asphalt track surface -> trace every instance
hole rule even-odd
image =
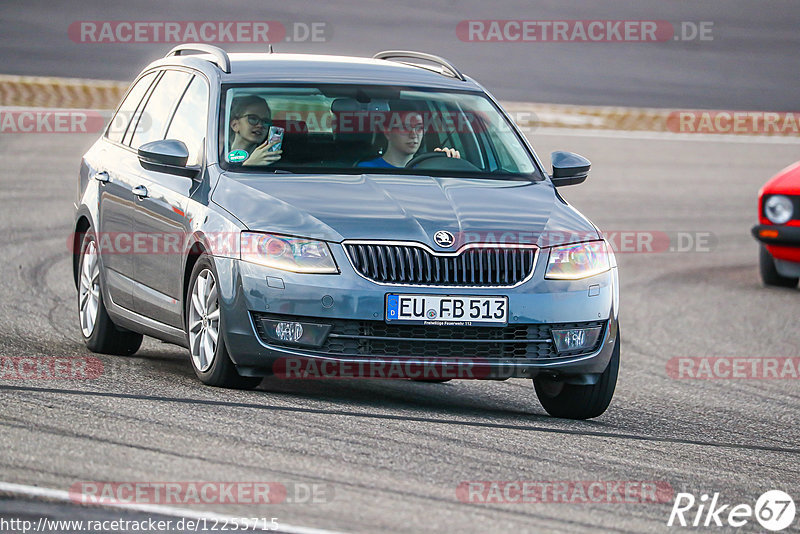
[[[184,506],[191,509],[248,517],[277,517],[281,524],[350,532],[538,532],[664,532],[672,502],[621,504],[475,504],[459,501],[455,488],[464,481],[652,481],[669,484],[675,491],[720,492],[726,503],[753,503],[765,490],[782,489],[798,498],[800,445],[800,380],[675,380],[665,372],[669,358],[689,356],[798,356],[800,332],[797,328],[799,290],[762,288],[757,271],[757,246],[748,231],[755,219],[757,189],[775,172],[798,159],[798,144],[725,138],[634,137],[534,131],[533,140],[542,156],[557,148],[581,152],[595,163],[587,183],[563,189],[566,198],[606,230],[634,230],[712,236],[710,250],[620,254],[622,362],[616,397],[606,414],[593,421],[574,422],[549,418],[537,402],[530,381],[425,383],[374,380],[300,381],[265,379],[256,391],[242,392],[203,387],[194,376],[185,350],[148,339],[134,357],[101,356],[104,374],[93,380],[0,380],[0,481],[64,490],[81,481],[251,481],[325,485],[327,502],[309,504]],[[79,159],[95,138],[87,135],[3,135],[0,141],[0,224],[0,355],[90,357],[81,340],[67,245]],[[109,517],[115,513],[59,504],[0,500],[0,517]]]
[[[276,51],[370,56],[377,51],[396,48],[426,51],[449,58],[464,71],[482,82],[501,99],[528,102],[718,109],[798,111],[797,87],[800,5],[796,0],[694,0],[506,0],[498,3],[481,0],[332,1],[304,0],[245,0],[213,2],[139,0],[132,2],[9,0],[0,9],[2,73],[130,80],[150,61],[164,55],[174,44],[156,43],[124,43],[96,44],[71,41],[67,28],[76,21],[278,21],[289,29],[290,42],[275,43]],[[662,20],[681,30],[681,22],[712,23],[711,41],[700,40],[645,43],[510,42],[502,43],[463,42],[455,31],[460,20],[498,20]],[[297,41],[293,29],[295,23],[325,23],[325,42]],[[260,50],[266,46],[250,44],[224,45],[231,50]]]

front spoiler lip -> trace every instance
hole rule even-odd
[[[759,241],[767,245],[788,246],[800,247],[800,227],[771,225],[756,225],[751,230],[752,235]],[[770,230],[778,232],[778,237],[765,237],[760,235],[761,230]]]

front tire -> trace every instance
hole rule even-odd
[[[610,363],[594,385],[582,385],[570,384],[543,377],[538,377],[533,379],[535,390],[540,402],[549,415],[560,418],[571,419],[588,419],[598,417],[606,411],[613,397],[617,380],[619,365],[621,340],[618,332]]]
[[[203,254],[196,263],[193,269],[185,302],[186,331],[188,338],[192,364],[195,374],[204,384],[216,387],[239,389],[253,389],[263,380],[259,377],[244,377],[239,375],[225,345],[222,330],[222,316],[219,304],[218,277],[212,260],[207,254]]]
[[[89,229],[84,236],[80,250],[78,294],[78,310],[82,336],[87,348],[93,352],[98,353],[117,355],[132,355],[140,348],[143,338],[141,334],[119,329],[110,318],[104,304],[101,284],[99,251],[94,233]]]
[[[785,287],[792,288],[797,287],[799,278],[795,278],[785,277],[779,274],[775,266],[775,261],[763,243],[760,248],[760,254],[759,258],[760,272],[763,283],[768,286]]]

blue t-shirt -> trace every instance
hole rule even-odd
[[[356,167],[381,168],[399,168],[389,163],[381,157],[372,160],[361,162]]]

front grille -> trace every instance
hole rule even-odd
[[[548,324],[523,324],[500,327],[482,327],[403,325],[390,324],[380,321],[363,321],[275,315],[253,312],[254,322],[258,334],[265,343],[276,344],[266,336],[261,319],[308,322],[333,325],[330,334],[323,347],[306,350],[333,356],[388,356],[434,358],[512,358],[545,359],[589,354],[597,350],[602,341],[602,334],[592,349],[558,353],[552,339],[551,329],[586,328],[606,325],[606,321]]]
[[[434,253],[417,244],[345,243],[344,247],[354,267],[362,276],[379,283],[445,286],[514,286],[529,277],[535,267],[536,247],[492,247],[468,248],[456,254],[444,254]]]

